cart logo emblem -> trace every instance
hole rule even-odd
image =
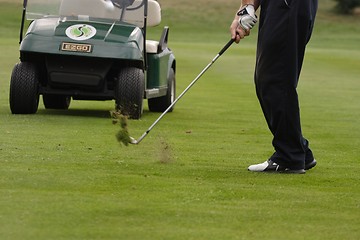
[[[93,26],[85,24],[76,24],[78,25],[73,25],[67,28],[66,31],[66,35],[71,39],[81,41],[90,39],[95,36],[97,31],[96,30]]]

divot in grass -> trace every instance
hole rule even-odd
[[[163,138],[160,138],[159,158],[159,162],[163,164],[173,163],[173,158],[172,149],[168,142]]]

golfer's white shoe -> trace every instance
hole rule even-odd
[[[256,172],[270,172],[289,173],[295,173],[300,174],[305,173],[305,170],[303,169],[299,169],[295,170],[283,167],[269,159],[269,160],[259,164],[251,165],[248,168],[249,171]]]

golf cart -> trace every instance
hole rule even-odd
[[[20,63],[16,64],[12,73],[10,85],[10,109],[13,114],[32,114],[37,112],[40,94],[46,109],[68,109],[71,99],[78,100],[115,100],[116,109],[134,119],[139,119],[143,112],[143,99],[148,99],[149,110],[159,112],[166,110],[175,99],[175,79],[176,63],[174,55],[168,47],[169,27],[164,27],[162,34],[158,41],[146,39],[147,27],[159,25],[161,21],[161,8],[157,1],[153,0],[24,0],[22,23],[20,33]],[[32,21],[24,37],[23,31],[25,19]]]

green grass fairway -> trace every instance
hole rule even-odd
[[[12,68],[19,58],[18,47],[18,31],[21,13],[21,1],[0,1],[0,239],[9,240],[38,239],[170,239],[174,240],[195,239],[251,239],[306,239],[317,240],[360,239],[360,16],[338,16],[330,10],[335,3],[330,0],[321,0],[315,33],[309,45],[299,86],[303,131],[309,139],[319,165],[304,175],[258,174],[247,172],[247,165],[265,161],[272,153],[271,138],[256,98],[252,79],[255,59],[256,31],[238,45],[232,46],[178,103],[173,113],[169,113],[138,146],[125,147],[116,142],[115,136],[119,126],[112,125],[109,112],[114,106],[114,102],[73,101],[68,111],[45,110],[41,100],[37,115],[11,115],[9,107],[9,84]],[[159,38],[162,26],[170,25],[170,45],[177,59],[177,94],[182,91],[213,58],[229,39],[228,29],[234,13],[240,4],[238,0],[221,1],[213,0],[159,0],[163,7],[163,24],[150,32],[150,37]],[[129,121],[129,134],[137,139],[159,115],[146,109],[142,119]]]

